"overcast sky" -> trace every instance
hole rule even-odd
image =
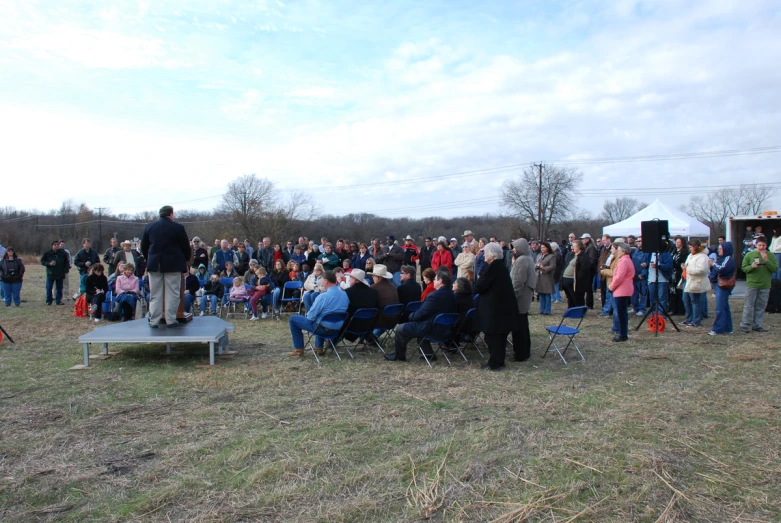
[[[502,182],[519,174],[518,166],[450,178],[442,176],[536,162],[752,149],[781,145],[781,3],[775,0],[651,1],[395,1],[388,2],[302,1],[50,1],[0,0],[0,170],[3,180],[0,205],[47,211],[67,200],[128,214],[171,203],[180,208],[211,209],[231,179],[250,172],[272,179],[280,189],[308,189],[327,213],[370,212],[392,216],[451,216],[497,212]],[[645,201],[660,200],[677,205],[714,187],[745,182],[780,182],[778,153],[648,162],[583,164],[582,207],[596,214],[606,198],[629,194]],[[769,205],[781,212],[781,197]],[[684,194],[663,194],[682,186]]]

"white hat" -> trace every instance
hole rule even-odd
[[[450,242],[457,242],[457,239],[456,238],[452,238],[451,237]]]
[[[359,269],[354,269],[350,272],[345,274],[347,275],[345,276],[349,276],[353,278],[362,283],[366,283],[365,282],[366,275],[364,271]]]
[[[376,264],[373,269],[373,272],[369,273],[371,276],[375,276],[380,277],[387,279],[392,279],[393,277],[391,273],[389,273],[386,266],[381,264]]]
[[[585,233],[579,238],[583,239],[587,238],[590,239],[592,238],[590,234],[589,233]]]
[[[130,240],[125,240],[119,245],[123,245],[127,244],[132,246],[133,244],[134,243]]]
[[[469,236],[474,236],[473,232],[470,230],[465,230],[463,234],[464,237]]]
[[[409,235],[408,234],[405,238],[405,240],[413,240],[414,242],[414,239]]]

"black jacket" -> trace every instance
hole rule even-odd
[[[225,291],[224,286],[219,280],[215,281],[211,279],[205,283],[203,287],[204,295],[209,294],[215,295],[219,298],[222,299]]]
[[[142,278],[146,269],[146,262],[141,254],[137,250],[131,249],[131,253],[133,257],[135,267],[134,271],[134,275],[139,278]],[[120,263],[127,263],[127,253],[123,250],[116,253],[114,260],[114,268],[118,267]]]
[[[46,267],[46,278],[52,280],[64,279],[68,272],[68,254],[62,250],[50,250],[43,254],[40,260],[40,264]],[[54,266],[49,265],[52,261],[56,262]]]
[[[244,276],[248,269],[249,269],[250,257],[246,250],[243,252],[237,250],[235,253],[238,261],[238,264],[236,268],[237,271],[240,276]]]
[[[577,293],[585,292],[592,286],[593,276],[591,261],[586,251],[582,251],[577,257],[576,263],[574,288]]]
[[[190,291],[190,294],[195,295],[200,288],[200,283],[196,275],[190,274],[189,273],[185,279],[184,285],[186,290]]]
[[[415,301],[420,301],[422,291],[419,283],[413,279],[409,279],[401,284],[397,289],[398,292],[399,302],[405,305],[410,302]]]
[[[4,257],[0,263],[0,279],[5,283],[19,283],[23,281],[23,276],[25,272],[25,267],[21,258],[15,257],[9,260]]]
[[[208,255],[208,251],[202,247],[200,247],[194,251],[194,258],[192,266],[197,268],[203,265],[208,268],[210,265],[210,260]]]
[[[152,272],[172,273],[176,272],[183,273],[187,270],[186,266],[191,254],[190,243],[185,229],[182,225],[162,216],[158,221],[146,225],[141,239],[141,253],[147,261],[147,271]]]
[[[80,274],[87,274],[88,269],[87,262],[89,262],[90,266],[100,263],[100,258],[98,254],[94,249],[90,248],[88,252],[82,248],[78,252],[74,258],[74,263],[78,268]]]
[[[108,292],[108,282],[105,275],[90,274],[87,278],[85,284],[85,291],[87,295],[91,297],[97,294],[96,290],[103,290],[104,292]]]
[[[376,290],[362,283],[354,282],[352,286],[345,290],[349,303],[347,311],[348,318],[352,316],[356,310],[363,308],[372,308],[379,309],[379,295]],[[369,320],[352,322],[349,326],[351,331],[356,332],[364,330],[372,327],[376,317]],[[351,341],[357,340],[357,336],[350,334],[346,334],[345,338]],[[349,322],[347,320],[343,325],[342,330],[346,330]]]
[[[511,278],[504,263],[498,261],[490,263],[474,287],[474,294],[479,295],[477,307],[477,322],[479,330],[485,333],[508,333],[515,329],[518,322],[518,308]]]
[[[431,258],[436,248],[433,244],[430,246],[424,246],[420,248],[419,261],[421,273],[425,269],[431,267]]]

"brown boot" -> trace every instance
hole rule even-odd
[[[324,349],[315,348],[315,354],[319,355],[317,356],[322,356],[324,353]]]
[[[305,350],[301,349],[296,349],[292,351],[287,353],[287,356],[292,357],[302,357]]]

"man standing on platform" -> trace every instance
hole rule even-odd
[[[163,206],[159,212],[160,220],[146,225],[141,242],[141,253],[147,261],[150,288],[149,321],[150,327],[157,328],[165,313],[165,322],[168,327],[178,326],[177,311],[179,306],[182,282],[182,274],[187,271],[186,264],[190,256],[190,243],[184,227],[174,221],[174,209],[170,206]]]

